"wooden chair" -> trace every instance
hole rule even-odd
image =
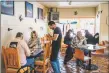
[[[87,61],[92,58],[89,58],[91,57],[85,56],[83,51],[77,48],[75,50],[74,57],[77,59],[79,59],[83,61]]]
[[[51,49],[50,44],[51,46],[50,42],[49,42],[45,44],[44,47],[44,53],[43,54],[44,60],[40,61],[41,60],[35,61],[36,69],[35,67],[36,71],[44,73],[48,73],[47,72],[49,68],[50,63],[49,65],[50,61],[49,63],[50,51],[50,47]],[[47,40],[47,37],[45,37],[45,40]]]
[[[66,48],[67,50],[68,45],[67,45],[62,42],[61,47],[61,54],[65,54]]]
[[[17,48],[5,48],[3,45],[2,50],[2,52],[4,60],[5,65],[6,73],[16,73],[19,68],[21,67],[20,63],[19,56]]]
[[[41,40],[41,45],[43,49],[44,47],[44,37],[42,37]]]
[[[105,41],[101,41],[98,45],[100,46],[104,46],[105,45]]]
[[[36,73],[35,69],[33,67],[29,66],[24,66],[20,68],[19,68],[17,72],[18,73]]]
[[[4,62],[5,63],[5,70],[6,70],[6,73],[25,73],[26,71],[30,71],[30,67],[27,66],[27,67],[23,67],[23,68],[21,67],[21,64],[20,64],[19,53],[18,53],[18,49],[17,48],[6,48],[6,47],[2,46],[2,54],[3,54]],[[31,72],[28,72],[28,73],[31,73]],[[21,69],[22,69],[22,70]],[[33,73],[33,72],[32,73]]]
[[[105,45],[106,49],[104,49],[105,54],[109,55],[109,41],[105,41]]]
[[[47,57],[51,58],[50,57],[51,53],[52,41],[51,36],[47,35],[46,37],[48,38],[45,40],[50,41],[46,44],[46,48],[48,48],[47,55]]]

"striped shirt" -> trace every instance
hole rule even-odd
[[[40,38],[35,38],[37,39],[30,39],[28,43],[28,45],[31,51],[38,50],[36,49],[41,49],[41,43]]]
[[[76,37],[78,36],[74,37],[74,38],[71,43],[72,45],[71,44],[72,48],[86,48],[86,46],[87,42],[85,37],[84,37],[80,40]]]

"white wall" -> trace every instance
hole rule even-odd
[[[109,10],[108,3],[102,3],[104,4],[100,4],[102,12],[100,18],[100,41],[107,40],[109,40],[109,30],[108,32],[109,26],[106,24],[107,16],[109,16],[108,12],[109,14]]]
[[[14,38],[17,32],[23,32],[26,40],[27,40],[29,39],[31,30],[30,31],[29,27],[32,27],[34,31],[35,29],[36,31],[39,35],[40,37],[47,33],[47,27],[46,29],[47,24],[46,26],[47,23],[45,21],[37,19],[37,23],[36,24],[34,19],[37,18],[37,7],[43,8],[45,10],[44,7],[45,9],[45,7],[36,2],[29,2],[33,4],[33,18],[25,17],[25,2],[15,2],[14,5],[15,10],[15,14],[16,15],[12,16],[1,14],[1,46],[6,45],[7,41],[8,41],[13,38]],[[2,73],[4,73],[5,70],[4,69],[3,58],[2,61],[2,66],[1,64],[2,68]],[[19,15],[22,15],[23,17],[23,21],[20,22],[19,17]],[[40,31],[40,27],[42,27],[45,29],[42,31]],[[14,29],[10,31],[9,30],[8,32],[8,28]],[[46,11],[45,12],[44,10],[44,16],[46,13]],[[44,17],[46,17],[45,15]]]
[[[34,19],[37,18],[37,7],[43,8],[44,10],[44,6],[43,6],[36,2],[29,2],[33,4],[33,18],[25,17],[25,2],[15,2],[14,6],[15,8],[15,15],[13,16],[6,15],[2,14],[1,17],[1,27],[2,27],[1,31],[2,37],[1,36],[2,41],[1,39],[2,43],[0,44],[5,45],[5,43],[6,43],[8,39],[15,37],[16,33],[19,32],[23,32],[24,33],[26,37],[24,38],[28,38],[29,35],[26,33],[30,33],[27,31],[30,31],[29,27],[32,27],[34,31],[35,29],[39,35],[39,36],[43,36],[43,34],[45,34],[47,32],[46,25],[45,21],[37,19],[37,23],[36,24]],[[19,19],[19,15],[22,15],[24,20],[20,22]],[[10,31],[7,31],[7,28],[11,28],[14,30]],[[42,27],[45,29],[42,31],[40,31],[40,27]]]
[[[56,10],[60,13],[60,18],[68,18],[81,17],[95,17],[96,15],[96,8],[94,7],[85,7],[83,8],[67,8],[69,9],[65,8],[60,8]],[[74,15],[75,10],[76,11],[79,13],[76,15]]]
[[[97,12],[101,10],[101,6],[99,4],[96,8],[96,22],[95,29],[95,33],[100,33],[100,17],[101,13],[97,14],[99,13]]]

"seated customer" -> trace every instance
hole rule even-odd
[[[87,48],[86,43],[87,45],[86,38],[83,36],[82,35],[81,31],[79,31],[78,30],[77,35],[72,42],[72,47],[77,48],[78,48],[84,51],[84,55],[87,55],[89,51],[84,48]],[[78,59],[77,62],[77,66],[79,62],[79,61]]]
[[[95,46],[97,44],[99,44],[99,33],[96,33],[94,36],[94,42]]]
[[[87,30],[85,30],[85,37],[87,38],[86,42],[87,40],[87,44],[94,44],[94,42],[93,35]]]
[[[28,63],[28,60],[26,60],[27,55],[28,56],[30,56],[30,51],[27,44],[23,39],[23,34],[20,32],[19,31],[16,35],[16,37],[13,41],[12,39],[8,45],[8,47],[18,48],[20,60],[21,66],[28,65],[32,64],[32,60],[31,63]]]
[[[73,36],[72,38],[73,34],[72,30],[68,30],[68,32],[67,32],[65,37],[64,40],[64,44],[67,44],[68,46],[66,50],[64,61],[64,64],[68,64],[66,63],[71,60],[73,58],[74,48],[71,47],[71,43],[73,39]],[[71,34],[72,34],[72,35],[71,35]]]
[[[41,44],[40,39],[39,39],[37,34],[36,31],[32,31],[31,33],[31,37],[28,43],[28,45],[31,51],[38,50],[36,49],[41,49]]]

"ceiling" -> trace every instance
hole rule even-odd
[[[38,2],[41,4],[45,6],[50,8],[50,7],[63,8],[67,8],[80,7],[95,7],[101,3],[105,3],[103,2]]]

